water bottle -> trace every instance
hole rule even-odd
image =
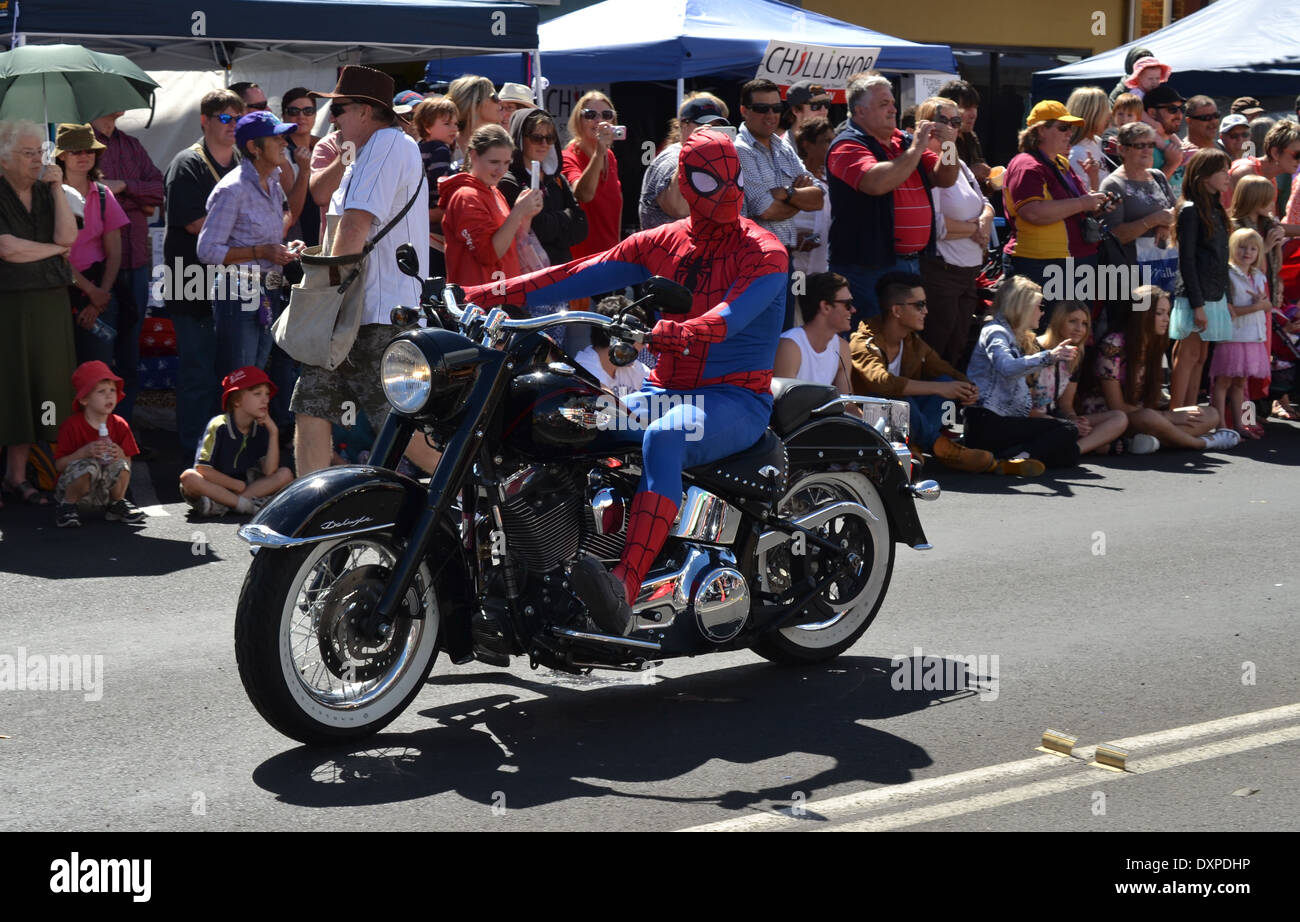
[[[108,428],[105,422],[100,422],[98,429],[98,439],[105,440],[109,439],[109,433]],[[106,450],[102,450],[99,455],[101,461],[111,461],[111,453]]]
[[[114,343],[117,333],[116,329],[102,320],[102,318],[97,318],[95,324],[89,332],[102,341],[110,344]]]

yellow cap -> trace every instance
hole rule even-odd
[[[1065,105],[1058,101],[1052,100],[1044,100],[1035,105],[1031,110],[1026,121],[1026,128],[1042,122],[1054,120],[1072,124],[1081,124],[1083,119],[1069,114]]]

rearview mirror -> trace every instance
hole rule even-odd
[[[668,314],[686,314],[691,311],[693,296],[689,289],[682,285],[664,277],[654,276],[645,283],[646,295],[652,299],[653,306],[661,312]]]
[[[420,278],[419,262],[418,255],[413,245],[405,242],[396,248],[396,258],[399,269],[406,275],[416,278]]]

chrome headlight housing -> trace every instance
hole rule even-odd
[[[415,344],[407,340],[396,340],[385,349],[380,366],[380,375],[385,397],[395,410],[406,415],[418,413],[428,401],[432,386],[432,370],[427,359]]]

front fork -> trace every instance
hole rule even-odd
[[[494,407],[494,394],[502,374],[513,365],[503,361],[494,368],[485,368],[472,387],[466,403],[471,410],[447,443],[440,461],[432,475],[426,496],[426,503],[414,525],[374,612],[362,620],[362,630],[368,637],[384,633],[384,626],[393,624],[408,590],[452,501],[468,477],[485,435],[485,427]],[[372,456],[381,466],[395,468],[411,436],[416,431],[414,422],[390,411],[372,450]]]

